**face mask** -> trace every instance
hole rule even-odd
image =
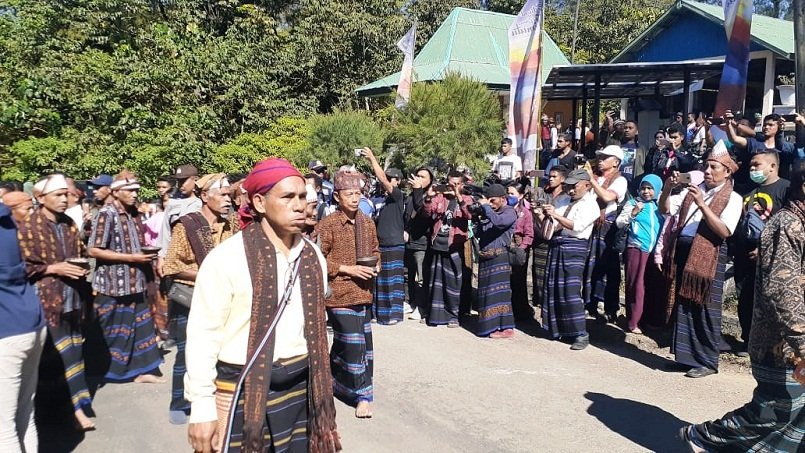
[[[761,170],[757,170],[753,171],[750,171],[750,179],[754,182],[758,184],[761,184],[765,182],[768,178],[768,176]]]
[[[507,204],[510,206],[516,206],[518,203],[518,197],[512,195],[508,195],[510,196],[507,196]]]

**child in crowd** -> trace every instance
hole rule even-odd
[[[624,254],[626,285],[627,331],[641,334],[638,324],[643,313],[645,290],[645,275],[646,267],[649,263],[650,255],[654,249],[661,231],[663,219],[658,207],[657,202],[663,186],[662,180],[655,174],[647,174],[641,181],[638,198],[627,202],[616,220],[616,224],[620,228],[629,227],[627,245]]]

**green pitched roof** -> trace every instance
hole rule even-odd
[[[673,19],[675,15],[690,13],[697,14],[722,26],[724,22],[723,6],[717,5],[711,5],[691,0],[679,0],[662,16],[644,32],[634,40],[615,57],[610,62],[615,63],[622,62],[622,58],[638,49],[645,43],[665,29],[668,21]],[[751,40],[784,58],[794,60],[794,31],[793,22],[757,14],[752,18],[751,35]]]
[[[447,73],[457,73],[485,83],[494,89],[508,89],[510,84],[508,30],[516,16],[505,14],[461,8],[455,8],[415,57],[414,66],[414,81],[435,81],[443,79]],[[542,79],[544,83],[553,66],[571,64],[555,43],[543,30],[543,56]],[[391,92],[398,84],[400,73],[398,72],[356,89],[358,94],[364,96],[380,95]]]

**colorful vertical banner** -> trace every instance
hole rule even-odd
[[[728,47],[715,108],[715,116],[722,116],[726,110],[738,111],[743,110],[746,92],[747,74],[750,57],[750,38],[753,10],[753,0],[723,0],[725,30],[728,42]]]
[[[509,28],[509,61],[511,77],[508,134],[512,141],[516,151],[522,157],[524,171],[534,169],[537,162],[537,145],[539,141],[540,125],[542,36],[542,26],[544,6],[544,0],[528,0]]]
[[[397,46],[405,55],[396,94],[395,107],[399,109],[405,108],[410,100],[411,89],[412,85],[414,56],[416,40],[416,21],[409,30],[398,42]]]

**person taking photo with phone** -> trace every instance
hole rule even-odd
[[[734,233],[740,219],[742,199],[733,189],[732,175],[737,171],[738,165],[730,155],[724,143],[720,141],[709,155],[704,173],[704,183],[698,186],[686,185],[678,195],[672,195],[672,190],[680,185],[678,173],[674,173],[664,185],[659,203],[662,213],[671,217],[672,227],[664,247],[665,252],[663,269],[668,283],[667,320],[675,310],[675,332],[671,349],[680,369],[687,370],[686,377],[698,378],[717,373],[721,338],[722,299],[727,257],[726,239]]]

